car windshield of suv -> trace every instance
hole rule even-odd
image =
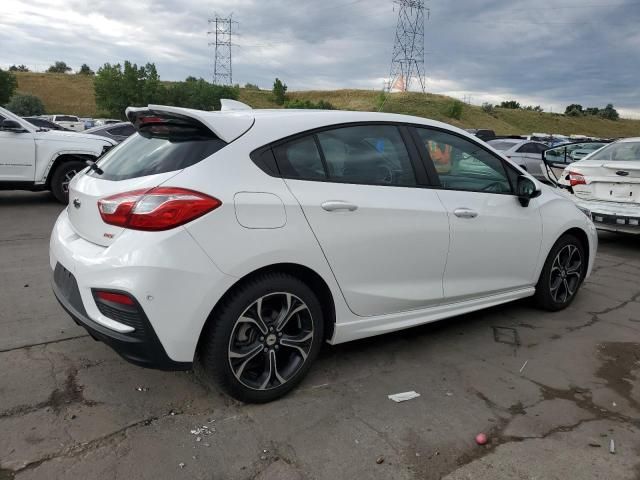
[[[640,142],[620,142],[611,144],[592,155],[588,160],[605,161],[640,161]]]
[[[198,163],[223,148],[227,144],[203,126],[181,123],[161,122],[140,127],[139,133],[134,135],[107,153],[97,163],[103,173],[90,170],[87,174],[102,179],[116,181],[180,170]]]
[[[505,151],[509,150],[514,147],[517,143],[516,142],[496,141],[492,141],[488,143],[495,149],[499,151]]]
[[[55,119],[56,122],[77,122],[79,121],[77,117],[69,116],[56,116]]]

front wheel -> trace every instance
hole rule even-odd
[[[217,309],[202,337],[200,359],[206,377],[210,376],[231,396],[244,402],[259,403],[271,401],[284,395],[294,388],[306,374],[319,351],[323,340],[323,316],[319,301],[311,289],[298,278],[282,273],[268,273],[241,284]]]
[[[87,166],[84,162],[76,160],[71,161],[67,161],[59,165],[54,172],[51,181],[51,191],[54,197],[61,203],[68,204],[69,198],[69,183],[77,173],[83,170]]]
[[[587,259],[584,246],[575,236],[568,234],[560,238],[552,248],[546,261],[536,288],[535,300],[538,306],[550,311],[557,311],[568,307],[574,299],[578,290],[584,279],[587,267]]]

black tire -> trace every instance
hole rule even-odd
[[[53,195],[59,203],[68,204],[69,199],[68,190],[68,183],[75,174],[86,168],[85,162],[77,160],[73,160],[71,161],[67,161],[57,166],[51,178],[50,188]]]
[[[565,234],[553,246],[546,260],[537,285],[534,300],[537,306],[548,311],[559,311],[569,306],[573,301],[584,279],[587,267],[587,258],[585,247],[579,239],[571,234]],[[580,263],[577,265],[578,257]]]
[[[282,397],[298,385],[308,371],[320,350],[324,337],[324,321],[320,302],[311,289],[299,279],[289,274],[276,272],[262,274],[240,284],[216,307],[201,338],[198,357],[200,372],[207,380],[211,379],[227,393],[238,400],[249,403],[264,403]],[[253,319],[258,318],[258,306],[262,309],[261,316],[266,334]],[[277,322],[282,316],[290,319],[279,332]],[[288,302],[288,315],[282,315]],[[311,339],[302,341],[311,331]],[[286,367],[278,370],[278,363]],[[264,382],[270,382],[265,388]],[[293,310],[300,310],[291,315]],[[300,330],[296,337],[295,330]]]

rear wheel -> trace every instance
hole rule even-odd
[[[69,200],[69,183],[75,175],[87,166],[84,162],[76,160],[67,161],[59,165],[54,172],[51,178],[51,191],[53,195],[60,203],[67,204]]]
[[[255,278],[239,286],[217,309],[202,339],[200,357],[201,364],[207,377],[211,376],[225,391],[238,400],[254,403],[268,402],[284,395],[294,388],[304,377],[319,352],[323,339],[323,323],[322,310],[318,299],[307,285],[295,277],[282,273],[268,273]]]
[[[549,253],[536,288],[535,300],[538,306],[550,311],[556,311],[566,308],[573,301],[586,273],[587,261],[584,246],[574,235],[568,234],[559,239]]]

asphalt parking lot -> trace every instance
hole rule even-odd
[[[338,479],[365,478],[402,479],[640,479],[640,239],[602,233],[595,271],[570,309],[554,314],[538,311],[521,302],[394,334],[324,349],[318,362],[300,388],[284,399],[265,405],[242,405],[205,385],[191,372],[168,373],[143,369],[126,363],[107,347],[94,341],[61,310],[49,289],[48,235],[61,207],[46,193],[0,192],[0,480],[125,478],[148,479]],[[422,396],[404,403],[391,402],[387,394],[416,390]],[[488,433],[489,444],[481,447],[473,439],[478,432]]]

